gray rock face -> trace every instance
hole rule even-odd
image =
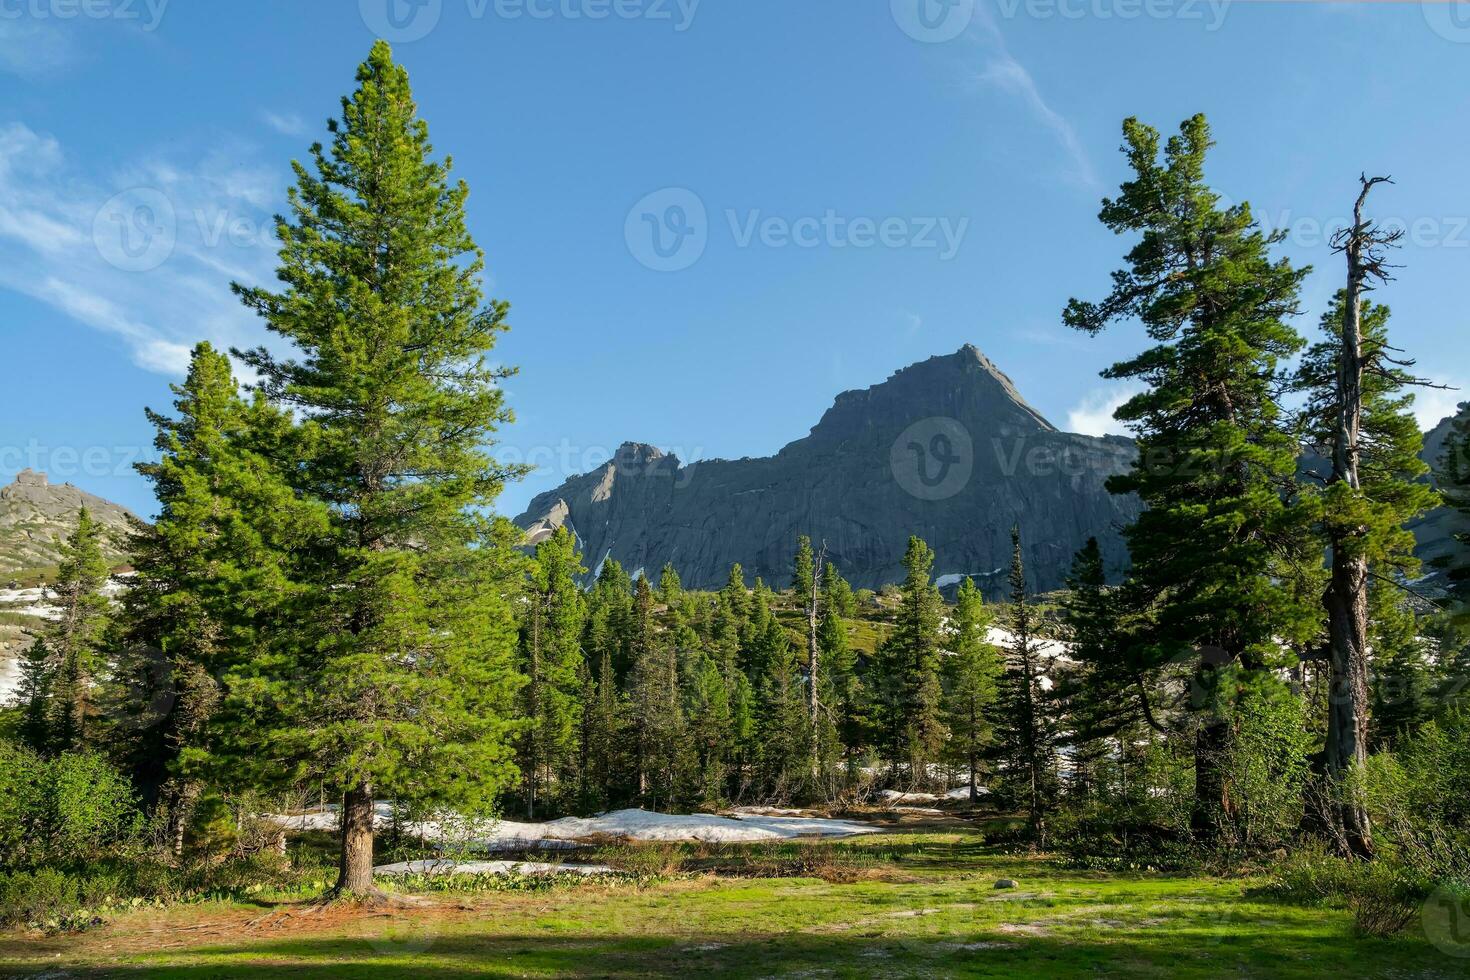
[[[1409,524],[1409,528],[1416,536],[1416,554],[1424,562],[1426,573],[1432,573],[1444,562],[1449,560],[1464,561],[1464,547],[1456,540],[1456,536],[1470,532],[1470,519],[1460,512],[1451,508],[1442,507]],[[1470,402],[1455,416],[1447,417],[1425,435],[1424,448],[1420,455],[1435,474],[1441,471],[1447,449],[1447,441],[1456,420],[1470,415]]]
[[[1061,587],[1074,553],[1096,535],[1111,569],[1123,569],[1128,559],[1118,531],[1138,514],[1138,501],[1109,494],[1103,485],[1109,476],[1126,470],[1135,452],[1130,439],[1061,433],[1024,400],[1009,379],[975,347],[967,345],[958,352],[911,365],[875,387],[841,394],[808,436],[765,458],[701,461],[687,465],[651,446],[626,442],[608,464],[537,497],[516,521],[535,541],[564,523],[575,531],[593,571],[607,556],[654,576],[666,562],[674,563],[687,587],[715,587],[723,583],[733,562],[779,586],[787,585],[797,535],[809,534],[856,586],[874,587],[902,579],[901,561],[910,533],[924,538],[936,552],[935,575],[946,585],[967,574],[993,593],[1003,585],[1010,558],[1010,528],[1021,525],[1032,588],[1045,590]]]
[[[85,506],[96,520],[118,539],[128,528],[131,515],[129,511],[104,499],[80,490],[69,483],[52,485],[44,474],[26,470],[18,474],[14,482],[0,489],[0,574],[44,567],[56,564],[60,556],[60,542],[75,529],[79,511]],[[105,551],[111,558],[122,560],[120,540],[114,540]]]

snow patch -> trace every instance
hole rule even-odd
[[[587,818],[569,817],[544,823],[497,821],[489,825],[487,838],[467,842],[468,847],[484,851],[505,850],[560,849],[578,846],[579,842],[604,836],[644,841],[748,842],[809,837],[840,837],[877,832],[881,828],[853,821],[766,813],[734,813],[729,816],[703,814],[685,815],[663,814],[637,809],[626,809]],[[284,815],[272,814],[261,817],[289,831],[335,831],[338,827],[338,806],[334,805],[297,814]],[[404,823],[399,829],[430,842],[447,840],[452,836],[438,820]],[[389,802],[375,803],[374,826],[384,829],[392,824],[394,810]]]
[[[616,873],[614,868],[603,865],[564,865],[538,862],[421,860],[401,862],[378,866],[373,869],[376,875],[397,876],[418,874],[431,875],[482,875],[519,874],[531,875],[548,874],[567,874],[596,875]]]

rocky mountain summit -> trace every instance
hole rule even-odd
[[[20,472],[12,483],[0,488],[0,575],[55,565],[60,558],[60,542],[75,529],[78,514],[84,506],[113,535],[107,553],[116,560],[122,561],[121,535],[127,531],[132,514],[125,508],[83,491],[69,483],[51,484],[45,474],[26,469]]]
[[[1103,486],[1110,475],[1126,470],[1136,452],[1130,439],[1063,433],[1026,402],[1009,378],[974,346],[903,368],[878,386],[842,393],[809,434],[768,457],[683,463],[651,446],[626,442],[609,463],[537,497],[517,520],[533,542],[562,524],[572,528],[593,571],[608,556],[651,575],[671,561],[691,588],[722,585],[733,561],[776,586],[787,584],[796,537],[806,533],[856,586],[874,587],[902,579],[901,561],[909,534],[922,536],[936,552],[935,574],[944,585],[970,574],[992,593],[1002,587],[1010,558],[1010,527],[1021,526],[1032,587],[1043,590],[1060,587],[1076,551],[1095,535],[1111,568],[1121,569],[1128,559],[1119,531],[1139,513],[1136,499],[1111,496]]]

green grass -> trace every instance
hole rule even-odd
[[[827,844],[609,846],[584,857],[666,876],[645,884],[596,882],[531,891],[431,894],[434,908],[376,913],[334,909],[318,915],[269,904],[209,903],[127,913],[106,926],[73,936],[10,935],[0,940],[0,970],[72,976],[389,978],[608,976],[1016,977],[1125,976],[1158,977],[1464,977],[1468,968],[1412,933],[1392,940],[1359,938],[1346,911],[1281,904],[1254,890],[1259,880],[1066,871],[1044,861],[993,852],[972,832],[936,833],[925,830]],[[1018,879],[1017,891],[994,890],[1000,876]]]

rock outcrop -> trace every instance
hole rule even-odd
[[[44,474],[27,469],[19,473],[13,483],[0,488],[0,575],[56,565],[60,557],[60,544],[75,528],[79,512],[85,506],[94,518],[108,530],[110,540],[105,552],[113,559],[122,561],[121,537],[127,531],[132,514],[124,508],[68,484],[52,485]]]
[[[1076,550],[1096,535],[1110,567],[1120,571],[1128,562],[1119,531],[1138,514],[1138,501],[1106,492],[1106,478],[1127,469],[1136,451],[1130,439],[1062,433],[1026,402],[1009,379],[974,346],[902,369],[880,385],[841,394],[809,434],[770,457],[683,463],[651,446],[626,442],[608,464],[537,497],[517,520],[533,542],[563,524],[575,531],[592,571],[607,557],[652,575],[670,561],[691,588],[722,585],[733,561],[776,586],[786,586],[797,535],[808,534],[855,585],[872,587],[899,580],[908,535],[919,535],[936,551],[935,573],[944,583],[970,574],[991,593],[1002,587],[1011,556],[1010,528],[1021,526],[1031,585],[1040,591],[1060,587]]]

